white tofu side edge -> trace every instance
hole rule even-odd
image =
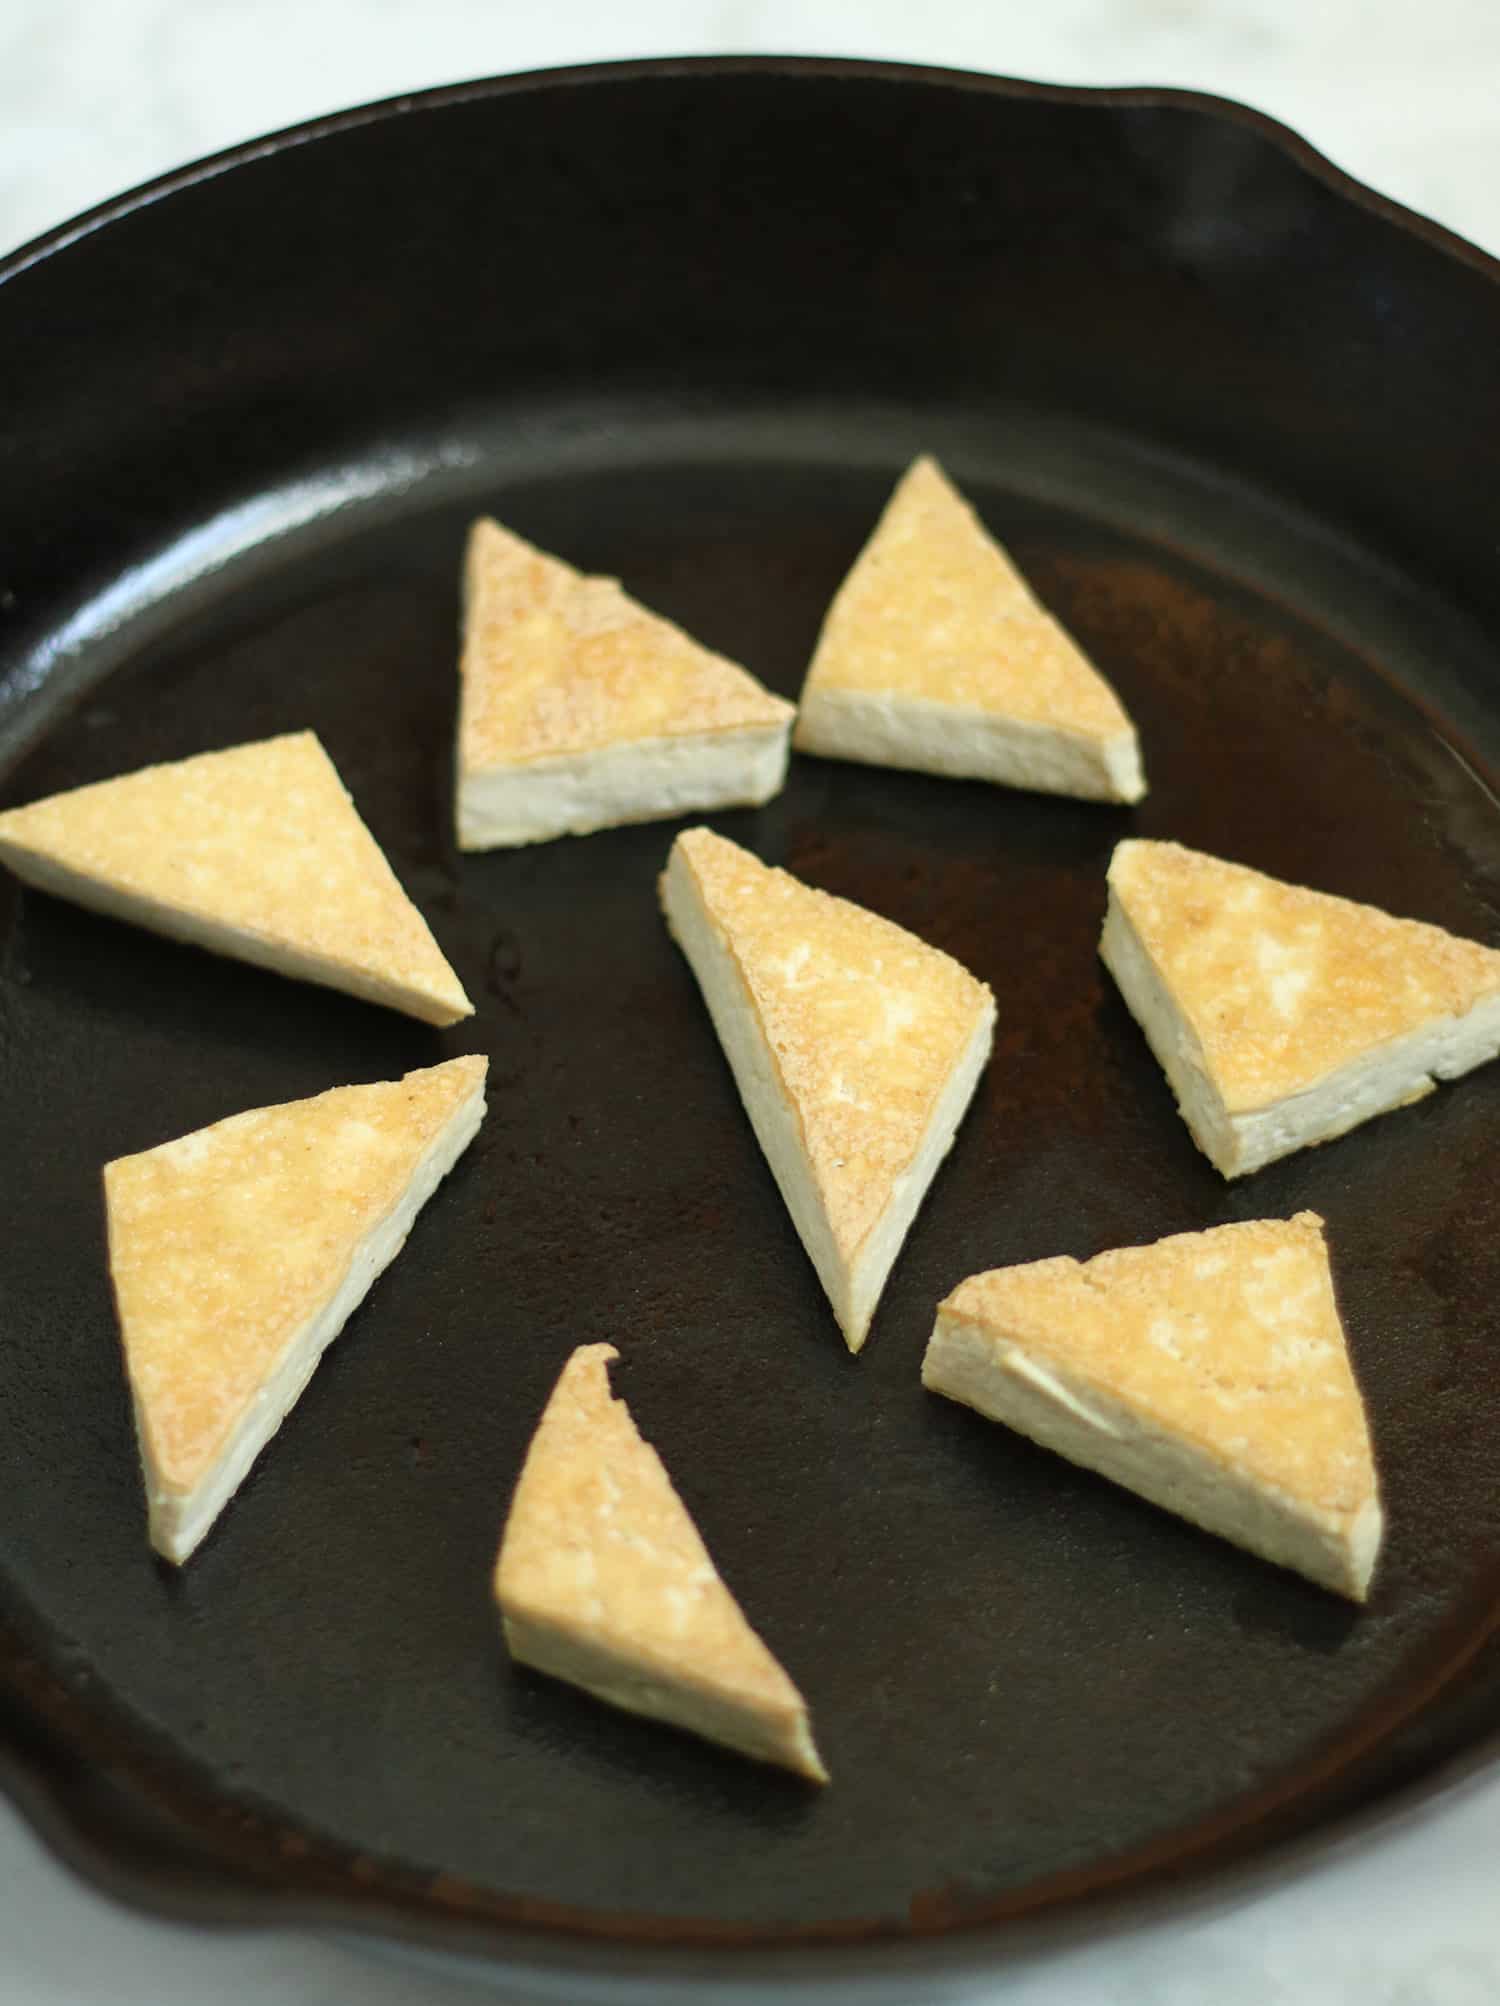
[[[1082,798],[1133,803],[1146,793],[1137,735],[1131,726],[1112,736],[1090,735],[901,694],[814,688],[804,693],[793,742],[800,752]]]
[[[778,1764],[822,1782],[828,1777],[814,1742],[804,1703],[794,1710],[774,1710],[699,1667],[666,1663],[631,1654],[625,1640],[594,1635],[581,1625],[550,1620],[542,1614],[501,1606],[506,1644],[512,1658],[583,1689],[610,1705],[687,1730],[752,1758]]]
[[[782,1090],[768,1041],[738,968],[707,917],[681,852],[674,850],[664,879],[663,900],[669,925],[695,974],[755,1132],[800,1237],[824,1287],[851,1352],[861,1349],[888,1274],[936,1171],[950,1147],[990,1052],[996,1016],[990,1002],[948,1077],[909,1170],[895,1184],[886,1205],[849,1263],[838,1249],[810,1169],[796,1113]]]
[[[1210,1078],[1199,1042],[1181,1014],[1112,890],[1099,951],[1166,1075],[1194,1141],[1227,1179],[1248,1174],[1300,1148],[1336,1138],[1375,1116],[1422,1098],[1440,1081],[1452,1079],[1500,1055],[1500,994],[1482,999],[1464,1017],[1440,1017],[1333,1070],[1306,1090],[1256,1109],[1230,1113]]]
[[[1374,1493],[1355,1514],[1324,1513],[1180,1437],[1148,1423],[1102,1386],[1064,1377],[1054,1366],[1031,1359],[1020,1345],[940,1311],[923,1361],[923,1385],[1014,1429],[1043,1446],[1206,1529],[1351,1599],[1364,1601],[1381,1540],[1384,1516]]]
[[[145,1476],[151,1544],[166,1558],[180,1565],[190,1557],[306,1387],[323,1354],[378,1277],[400,1251],[418,1214],[475,1136],[487,1108],[482,1083],[455,1111],[423,1156],[398,1202],[358,1243],[343,1283],[329,1302],[292,1337],[270,1377],[237,1423],[214,1467],[188,1493],[161,1485],[150,1460],[137,1412],[137,1433]]]
[[[331,955],[324,955],[92,878],[11,841],[0,841],[0,858],[28,885],[103,915],[140,926],[156,934],[400,1011],[428,1023],[445,1027],[472,1013],[472,1008],[460,1010],[428,993]]]
[[[577,754],[459,773],[457,784],[457,835],[460,848],[467,851],[516,846],[697,811],[763,803],[783,788],[787,769],[791,716],[782,723],[749,729],[658,737]]]

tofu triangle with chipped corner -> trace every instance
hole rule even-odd
[[[1419,921],[1393,917],[1378,908],[1292,884],[1174,843],[1134,840],[1117,845],[1108,874],[1109,898],[1100,951],[1166,1075],[1194,1140],[1225,1177],[1243,1176],[1300,1148],[1332,1139],[1383,1112],[1406,1105],[1500,1053],[1500,952]]]
[[[941,1305],[923,1365],[923,1383],[1231,1541],[1355,1600],[1365,1600],[1382,1533],[1382,1514],[1367,1424],[1337,1307],[1321,1219],[1305,1212],[1291,1219],[1234,1224],[1101,1254],[1084,1263],[1061,1257],[993,1271],[967,1279]]]
[[[746,1619],[715,1567],[657,1452],[640,1435],[627,1407],[609,1388],[608,1363],[619,1356],[613,1346],[598,1343],[575,1350],[562,1371],[528,1451],[505,1527],[493,1583],[511,1656],[621,1708],[678,1726],[761,1761],[778,1764],[818,1782],[827,1782],[802,1695]]]
[[[305,731],[192,757],[82,787],[0,814],[0,859],[28,884],[99,912],[213,951],[382,1004],[436,1025],[449,1025],[473,1013],[462,986],[357,810],[315,733]]]
[[[990,991],[951,957],[860,905],[816,890],[703,828],[678,836],[661,883],[664,914],[697,979],[759,1142],[851,1351],[861,1348],[895,1257],[971,1100],[991,1047],[996,1008]]]
[[[628,597],[614,579],[586,576],[485,518],[471,530],[466,557],[457,759],[457,835],[465,851],[520,845],[699,810],[763,803],[784,785],[794,707],[769,693],[747,672]]]
[[[470,1143],[484,1115],[487,1059],[468,1055],[385,1083],[341,1087],[309,1099],[251,1110],[107,1166],[104,1172],[110,1267],[146,1485],[151,1543],[177,1564],[189,1558],[302,1392],[325,1350],[404,1243],[418,1213]]]
[[[1091,799],[1133,803],[1146,792],[1136,731],[1114,691],[1071,637],[1034,597],[1025,579],[933,459],[923,456],[909,468],[829,609],[802,692],[794,745],[803,752]]]

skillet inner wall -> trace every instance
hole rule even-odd
[[[231,570],[80,661],[120,666],[5,782],[6,800],[302,722],[316,726],[482,1008],[476,1030],[447,1037],[16,894],[0,893],[12,1245],[0,1386],[28,1427],[0,1476],[5,1575],[78,1675],[181,1747],[216,1784],[362,1849],[565,1903],[777,1922],[902,1913],[935,1886],[991,1895],[1205,1819],[1261,1784],[1311,1785],[1309,1766],[1388,1715],[1443,1658],[1492,1575],[1496,1514],[1482,1449],[1497,1420],[1483,1370],[1497,1258],[1487,1153],[1500,1083],[1484,1074],[1358,1136],[1227,1190],[1197,1157],[1093,952],[1109,847],[1126,830],[1174,836],[1483,936],[1492,928],[1500,850],[1493,801],[1361,651],[1439,699],[1471,658],[1472,591],[1440,616],[1292,519],[1238,517],[1228,569],[1194,559],[1213,538],[1198,479],[1128,442],[1146,375],[1121,365],[1119,440],[1062,448],[950,395],[981,360],[962,333],[878,420],[847,415],[911,361],[901,330],[874,329],[820,425],[802,396],[784,428],[698,388],[713,374],[792,373],[792,337],[760,359],[709,338],[752,286],[739,268],[686,313],[701,194],[686,202],[672,314],[658,319],[643,280],[619,373],[659,378],[677,357],[687,384],[665,443],[659,397],[598,396],[590,421],[540,395],[466,468],[285,540],[246,582]],[[669,825],[455,864],[445,830],[457,548],[471,507],[489,506],[550,547],[607,570],[792,694],[820,613],[905,451],[933,442],[1118,685],[1141,722],[1154,793],[1136,816],[799,760],[785,797],[722,825],[765,855],[916,927],[992,981],[1002,1006],[995,1064],[898,1268],[865,1357],[846,1360],[651,897]],[[915,1374],[934,1299],[971,1268],[1306,1205],[1328,1216],[1394,1528],[1374,1608],[1353,1613],[921,1393]],[[492,1118],[194,1567],[171,1580],[148,1561],[98,1233],[97,1164],[240,1107],[399,1070],[474,1044],[492,1052]],[[288,208],[280,301],[307,298],[294,338],[250,285],[230,334],[231,271],[186,212],[174,255],[166,210],[121,225],[165,290],[221,322],[170,396],[140,273],[125,303],[145,317],[79,380],[53,444],[29,443],[44,505],[17,540],[21,639],[138,547],[320,450],[365,452],[481,386],[555,377],[576,390],[620,291],[568,331],[566,259],[512,267],[507,284],[545,302],[506,357],[476,327],[500,280],[424,305],[434,251],[393,226],[382,282],[377,229],[328,162],[319,230]],[[630,1361],[619,1379],[751,1615],[811,1697],[837,1787],[822,1799],[503,1668],[483,1591],[504,1501],[544,1395],[568,1347],[611,1338]],[[1416,537],[1340,434],[1286,486],[1304,500],[1338,476],[1340,529],[1380,516],[1387,550]],[[424,168],[434,227],[482,237],[473,132]],[[1025,390],[1085,414],[1104,390],[1095,312],[1093,360],[1063,346]],[[1080,214],[1018,252],[1081,299]],[[562,147],[544,156],[556,203],[605,204],[605,179]],[[1159,381],[1152,447],[1195,438],[1206,409]],[[809,391],[845,309],[833,288],[809,301]],[[893,268],[851,255],[842,273],[904,320]],[[743,177],[725,201],[765,272],[779,238],[752,234]],[[757,127],[747,175],[780,173],[787,133]],[[1040,368],[1037,322],[1007,348],[992,314],[993,354]],[[1161,215],[1143,204],[1128,250],[1147,269]],[[68,535],[58,534],[70,447],[84,479]],[[1384,652],[1346,638],[1397,602]],[[215,186],[246,223],[262,212],[237,176]],[[1493,692],[1471,675],[1462,697],[1493,730]],[[122,407],[119,391],[162,370],[153,401]],[[1464,559],[1461,537],[1421,564],[1430,579]],[[638,249],[647,242],[616,188],[611,214]],[[607,117],[598,131],[626,153],[633,120]],[[973,289],[994,306],[997,240]],[[1237,474],[1262,467],[1241,416]],[[285,162],[248,169],[264,202]]]
[[[732,386],[784,394],[990,401],[1067,413],[1225,468],[1340,525],[1477,612],[1500,618],[1487,441],[1500,434],[1500,382],[1483,329],[1495,308],[1486,278],[1338,194],[1254,127],[1186,105],[1013,98],[984,82],[771,63],[511,86],[350,126],[212,174],[10,277],[0,321],[0,381],[26,387],[0,410],[0,452],[14,497],[4,581],[16,634],[216,508],[369,450],[375,431],[400,439],[472,409],[631,384],[719,398]]]

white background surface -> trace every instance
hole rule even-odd
[[[880,56],[949,64],[1059,82],[1182,85],[1239,97],[1288,121],[1349,171],[1500,253],[1500,4],[1492,0],[1063,0],[614,0],[557,0],[533,7],[497,0],[0,0],[0,252],[133,183],[207,152],[325,110],[465,77],[627,55],[766,51]],[[1015,2006],[1490,2006],[1500,1998],[1500,1777],[1467,1792],[1436,1818],[1214,1920],[1141,1934],[997,1981],[993,1997]],[[464,1980],[432,1979],[309,1939],[200,1936],[124,1915],[74,1883],[0,1804],[0,2006],[200,2006],[427,2005],[495,1996]]]

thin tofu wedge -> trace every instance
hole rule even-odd
[[[1366,1598],[1384,1524],[1369,1434],[1335,1298],[1321,1218],[1302,1212],[1293,1218],[1234,1224],[1101,1254],[1085,1263],[1061,1257],[979,1274],[962,1283],[940,1306],[922,1369],[924,1384],[1201,1526],[1358,1602]]]
[[[315,733],[305,731],[197,756],[69,791],[0,815],[0,859],[27,883],[98,912],[296,978],[337,989],[441,1026],[473,1014],[460,982],[363,821]]]
[[[677,837],[660,887],[667,923],[693,969],[760,1144],[851,1351],[861,1349],[893,1262],[973,1095],[991,1048],[996,1009],[989,990],[949,956],[856,904],[808,887],[704,828]]]
[[[181,1564],[193,1553],[310,1380],[323,1352],[403,1245],[420,1210],[473,1138],[483,1117],[487,1059],[468,1055],[388,1083],[339,1088],[306,1100],[244,1112],[140,1154],[117,1159],[104,1169],[110,1264],[146,1486],[151,1544],[167,1559]]]
[[[750,674],[630,599],[613,579],[586,576],[486,518],[471,529],[466,561],[456,793],[457,841],[465,851],[520,845],[699,810],[763,803],[784,785],[794,707],[766,691]]]
[[[1339,1136],[1374,1116],[1408,1104],[1500,1053],[1500,953],[1425,923],[1395,918],[1373,907],[1289,884],[1173,843],[1127,840],[1114,850],[1100,952],[1165,1073],[1196,1144],[1227,1179],[1250,1173],[1296,1150]]]
[[[508,1516],[492,1584],[513,1658],[582,1688],[610,1704],[675,1725],[761,1761],[778,1764],[820,1783],[827,1781],[801,1694],[749,1624],[720,1576],[655,1450],[641,1437],[625,1404],[611,1393],[607,1367],[619,1354],[608,1344],[576,1349],[564,1368],[532,1441]]]
[[[1066,631],[1034,597],[1022,575],[933,459],[923,456],[909,468],[828,612],[802,693],[794,744],[798,751],[1089,799],[1132,803],[1147,791],[1136,731],[1114,691]]]

